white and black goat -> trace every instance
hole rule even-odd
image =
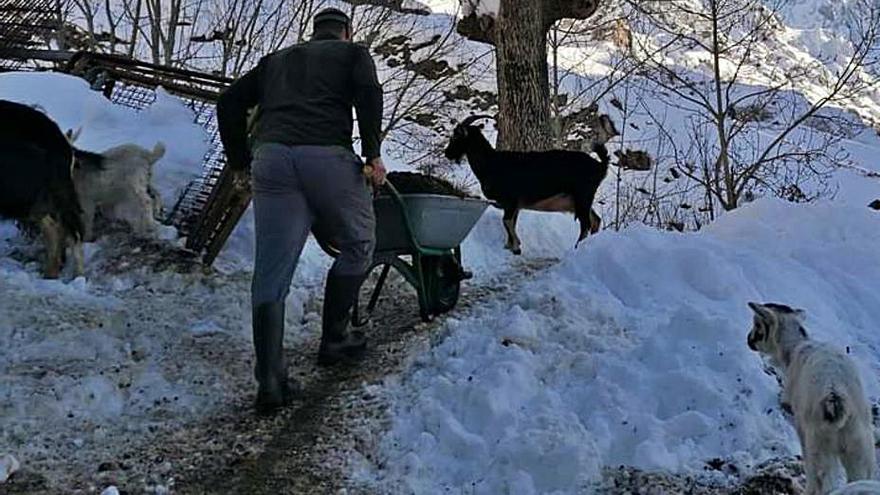
[[[158,142],[151,151],[134,144],[125,144],[97,153],[87,152],[75,149],[76,163],[73,172],[74,183],[82,205],[83,214],[84,240],[91,241],[95,240],[94,221],[99,208],[105,218],[122,221],[130,226],[136,235],[145,237],[154,233],[157,226],[155,220],[156,214],[161,207],[161,199],[152,185],[153,167],[165,154],[166,150],[163,142]]]
[[[602,219],[591,210],[596,192],[608,172],[609,156],[604,144],[596,142],[591,149],[598,155],[599,161],[581,151],[554,150],[537,152],[496,151],[482,133],[482,126],[473,125],[478,119],[494,117],[484,115],[470,116],[456,126],[445,154],[448,159],[458,161],[466,156],[470,166],[480,183],[483,194],[504,211],[504,223],[508,236],[508,241],[505,247],[515,254],[521,254],[521,243],[516,233],[516,224],[519,211],[523,209],[548,212],[573,212],[580,225],[580,233],[576,246],[591,233],[598,232]],[[606,133],[611,136],[617,135],[612,122],[608,118],[602,124],[610,127]]]
[[[784,373],[782,403],[788,405],[793,413],[797,433],[801,444],[806,478],[805,495],[824,495],[829,493],[837,483],[840,466],[844,470],[848,482],[873,479],[876,472],[875,434],[872,422],[872,411],[863,386],[858,368],[853,359],[831,344],[818,342],[809,338],[803,326],[804,312],[781,304],[761,304],[747,303],[754,313],[754,323],[746,341],[750,348],[770,358],[771,363]],[[866,493],[857,486],[841,493]]]

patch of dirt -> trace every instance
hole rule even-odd
[[[147,268],[154,273],[164,272],[213,274],[213,269],[203,265],[197,253],[164,240],[152,238],[139,238],[132,235],[130,229],[122,223],[116,222],[112,223],[99,221],[97,225],[100,229],[101,235],[96,243],[101,250],[105,251],[87,270],[95,273],[119,275],[137,269]],[[41,262],[46,253],[38,231],[34,231],[26,224],[19,224],[23,236],[14,242],[12,251],[7,256],[24,264]],[[65,265],[66,272],[71,270]]]
[[[442,41],[439,34],[424,42],[413,44],[411,37],[400,35],[388,39],[374,48],[375,53],[381,56],[389,67],[402,67],[428,80],[437,80],[457,74],[461,69],[453,67],[445,60],[439,60],[428,58],[417,61],[413,61],[413,55],[422,49],[433,46]]]
[[[466,102],[471,110],[475,112],[484,112],[496,109],[498,101],[497,94],[491,91],[483,91],[475,89],[467,85],[458,85],[452,90],[443,91],[446,101],[451,102]]]
[[[203,265],[197,253],[175,245],[167,241],[152,239],[139,239],[120,231],[115,231],[100,240],[101,245],[113,245],[116,255],[99,260],[93,269],[102,273],[111,274],[120,274],[130,271],[135,268],[141,269],[146,268],[155,273],[163,272],[212,274],[214,270]]]
[[[602,483],[589,491],[598,495],[661,495],[678,494],[701,495],[797,495],[801,493],[804,482],[804,475],[800,460],[792,458],[769,461],[749,471],[754,474],[741,476],[746,470],[719,459],[709,461],[706,466],[707,476],[676,475],[663,472],[650,472],[624,466],[605,470]],[[724,481],[713,482],[708,474],[714,471],[720,471],[729,478]],[[741,480],[733,483],[730,478]]]
[[[442,325],[442,320],[424,324],[418,317],[415,294],[404,285],[398,276],[376,310],[370,341],[371,347],[368,359],[359,367],[322,369],[313,364],[317,349],[317,340],[287,356],[305,386],[304,394],[294,407],[269,421],[250,415],[249,402],[243,414],[219,427],[226,438],[244,438],[243,433],[252,432],[246,437],[255,442],[244,449],[245,455],[228,450],[204,462],[192,471],[193,478],[183,475],[177,478],[175,492],[184,494],[231,493],[265,494],[290,493],[335,493],[343,489],[350,493],[373,493],[368,489],[353,487],[346,478],[352,464],[371,451],[383,432],[375,430],[375,425],[387,423],[387,407],[377,390],[389,376],[406,369],[411,359],[430,348],[443,335],[436,332]],[[466,286],[463,301],[453,314],[459,318],[472,308],[516,286],[513,282],[506,289]],[[538,262],[523,266],[516,278],[525,278],[548,266],[551,262]]]

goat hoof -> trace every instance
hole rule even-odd
[[[518,248],[517,249],[513,249],[512,252],[513,254],[518,256],[522,254],[522,250]]]

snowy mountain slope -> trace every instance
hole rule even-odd
[[[836,1],[826,0],[790,0],[782,5],[786,23],[793,28],[826,28],[838,33],[843,33],[847,25],[853,21],[853,12],[855,8],[864,4],[864,0],[840,0]]]

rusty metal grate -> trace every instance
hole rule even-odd
[[[182,98],[195,113],[195,121],[205,129],[210,141],[210,149],[204,158],[201,176],[188,185],[167,218],[167,222],[177,227],[181,234],[187,236],[187,247],[204,255],[203,259],[208,264],[213,262],[250,200],[249,194],[240,195],[241,191],[232,191],[224,181],[225,154],[220,139],[216,116],[216,102],[221,91],[231,83],[231,79],[187,70],[175,69],[116,56],[82,53],[73,57],[69,64],[69,72],[82,76],[91,83],[93,89],[101,91],[114,103],[141,110],[156,101],[155,90],[158,86]]]
[[[0,5],[0,70],[5,71],[33,68],[32,61],[19,59],[5,58],[4,54],[13,50],[32,49],[40,45],[44,45],[49,35],[58,29],[59,24],[60,0],[1,0]]]
[[[210,142],[210,149],[204,158],[201,175],[189,184],[168,216],[167,221],[187,237],[187,247],[204,255],[203,260],[208,264],[213,262],[250,200],[249,195],[230,197],[230,189],[224,185],[225,154],[220,140],[216,117],[216,102],[221,92],[231,83],[231,79],[193,71],[178,69],[137,61],[113,55],[80,53],[70,58],[69,72],[84,77],[91,84],[93,89],[101,91],[114,103],[141,110],[155,101],[157,86],[183,99],[195,114],[195,122],[204,127]]]

